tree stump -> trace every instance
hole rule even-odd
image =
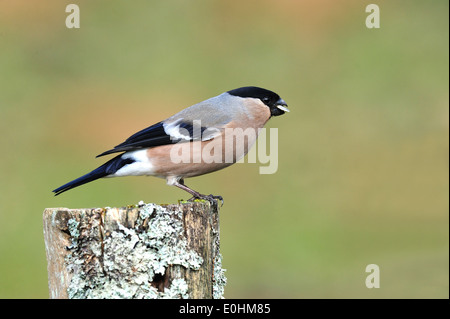
[[[141,202],[137,205],[120,208],[98,208],[84,209],[46,208],[43,215],[44,227],[44,235],[48,265],[48,279],[51,298],[180,298],[222,298],[226,279],[221,264],[218,206],[205,201],[166,205],[146,204]]]

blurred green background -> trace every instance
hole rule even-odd
[[[221,211],[221,246],[228,283],[224,296],[228,298],[449,298],[449,190],[448,1],[316,1],[272,0],[221,1],[215,0],[126,1],[33,1],[1,0],[0,5],[0,128],[1,132],[0,235],[0,298],[48,298],[46,262],[42,230],[42,213],[45,207],[86,207],[123,206],[139,202],[174,203],[188,195],[159,179],[140,177],[100,180],[53,198],[51,190],[104,163],[94,156],[123,141],[136,131],[165,118],[183,108],[233,88],[248,85],[261,86],[278,92],[288,103],[292,113],[272,119],[267,126],[279,128],[279,169],[275,175],[259,175],[257,164],[239,164],[214,174],[186,181],[188,185],[204,193],[222,194],[226,201]],[[81,12],[81,29],[66,29],[66,5],[72,2],[79,4]],[[373,2],[381,7],[381,29],[366,29],[366,5]],[[374,263],[380,266],[381,288],[367,290],[365,266]]]

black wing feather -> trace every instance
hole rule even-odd
[[[179,127],[184,129],[189,132],[189,136],[186,140],[182,139],[176,138],[167,134],[164,128],[164,122],[159,122],[136,133],[131,136],[122,143],[116,146],[112,149],[104,152],[95,157],[99,157],[113,153],[122,152],[132,151],[140,149],[164,145],[173,144],[177,143],[181,141],[186,141],[186,142],[199,139],[196,137],[193,138],[193,130],[194,132],[193,124],[188,122],[180,122]],[[201,127],[201,134],[207,128]]]

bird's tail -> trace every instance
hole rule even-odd
[[[60,187],[53,190],[55,196],[73,188],[80,186],[87,183],[98,179],[115,173],[119,169],[124,166],[133,162],[133,160],[127,159],[122,159],[122,154],[120,154],[94,170],[72,181],[65,184]]]

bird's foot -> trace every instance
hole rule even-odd
[[[190,199],[187,201],[191,202],[195,200],[196,199],[200,199],[209,201],[210,203],[214,205],[215,203],[217,206],[218,201],[221,201],[221,206],[223,206],[224,202],[224,200],[222,196],[218,195],[211,195],[213,194],[207,195],[199,194],[195,196],[194,196]]]

